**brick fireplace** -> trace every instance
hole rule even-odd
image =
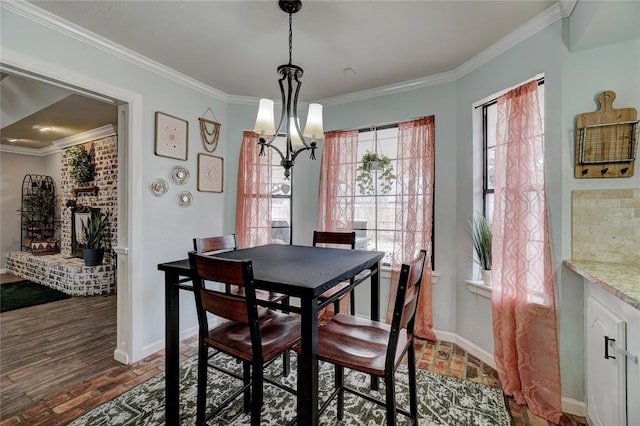
[[[118,172],[117,135],[113,135],[82,144],[83,148],[93,156],[95,171],[94,179],[88,187],[78,187],[72,178],[70,172],[68,148],[61,152],[61,179],[58,190],[60,201],[60,221],[59,234],[61,253],[56,255],[42,256],[34,256],[28,252],[12,252],[7,255],[7,271],[17,275],[75,296],[83,296],[114,293],[115,289],[115,271],[116,261],[112,254],[111,248],[117,244],[118,204],[117,196]],[[93,209],[109,215],[105,243],[105,256],[102,266],[85,266],[82,258],[82,252],[74,242],[73,211],[80,208]]]

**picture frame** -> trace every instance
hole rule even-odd
[[[198,175],[197,190],[203,192],[223,193],[223,158],[221,157],[200,153],[198,156]]]
[[[188,121],[168,114],[163,113],[159,111],[155,113],[155,155],[185,161],[188,159]]]

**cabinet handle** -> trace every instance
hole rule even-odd
[[[612,355],[609,355],[609,348],[611,344],[615,344],[615,339],[611,338],[605,335],[604,338],[605,350],[604,355],[604,359],[616,359],[616,357]]]
[[[605,342],[605,350],[604,359],[616,359],[616,357],[612,355],[609,355],[609,347],[620,352],[631,361],[637,364],[638,362],[638,357],[625,349],[615,347],[615,339],[604,336]]]

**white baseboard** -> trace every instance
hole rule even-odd
[[[563,412],[579,416],[586,418],[587,411],[585,402],[576,400],[572,398],[566,397],[562,397],[562,402],[561,400],[562,408]]]
[[[114,350],[114,358],[116,361],[121,363],[127,365],[131,362],[130,361],[128,354],[121,350],[118,349]]]
[[[154,342],[147,345],[142,348],[142,356],[138,359],[142,359],[159,351],[165,349],[165,344],[164,340],[158,340]],[[194,335],[198,333],[198,326],[194,326],[181,332],[179,338],[179,342]]]
[[[440,330],[433,330],[437,338],[441,340],[454,343],[461,347],[466,351],[490,366],[495,369],[497,368],[492,354],[488,352],[474,343],[454,333]]]
[[[474,343],[452,332],[439,330],[433,330],[439,340],[455,343],[469,353],[493,368],[496,369],[496,365],[492,354],[488,352]],[[563,412],[583,417],[586,417],[586,406],[584,402],[567,397],[562,397],[561,402]]]

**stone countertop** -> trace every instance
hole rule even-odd
[[[579,260],[564,260],[564,265],[570,269],[614,295],[640,311],[640,265],[610,263]]]

